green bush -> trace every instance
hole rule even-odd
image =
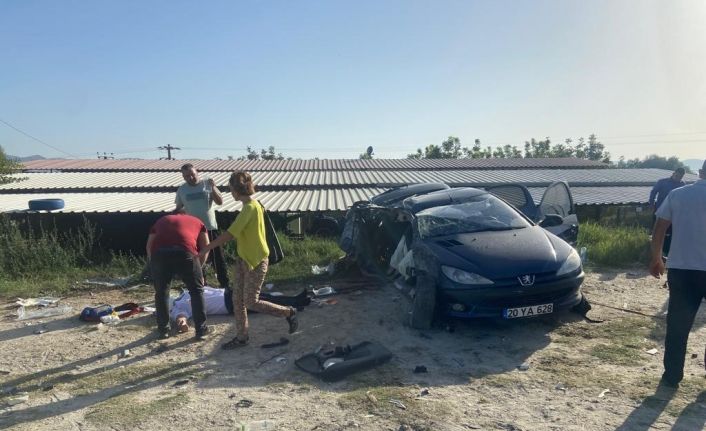
[[[58,271],[65,271],[71,268],[85,266],[91,264],[96,257],[96,247],[98,236],[95,227],[86,221],[79,228],[60,232],[55,227],[47,228],[41,226],[36,230],[29,227],[21,229],[18,222],[0,214],[0,267],[4,276],[12,278]]]
[[[644,263],[649,258],[650,240],[649,233],[645,228],[633,226],[610,227],[594,223],[589,222],[580,224],[578,240],[578,247],[587,247],[588,263],[606,266],[623,266],[638,263]]]
[[[312,265],[324,266],[333,261],[337,260],[345,254],[339,247],[335,239],[325,237],[309,236],[299,239],[291,238],[280,232],[278,235],[285,258],[277,264],[270,267],[266,278],[267,282],[301,281],[312,277],[311,269]],[[226,246],[226,256],[230,262],[235,256],[235,242],[230,241]]]
[[[54,226],[50,227],[42,226],[36,229],[26,226],[21,226],[20,222],[0,214],[0,295],[11,295],[30,296],[44,293],[61,294],[76,288],[76,282],[87,278],[125,276],[138,273],[144,265],[144,259],[128,255],[112,253],[101,248],[98,243],[99,235],[97,229],[86,220],[78,228],[61,231]]]

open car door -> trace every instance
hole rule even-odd
[[[578,234],[578,220],[575,211],[574,201],[569,186],[566,182],[554,182],[545,191],[538,207],[536,220],[543,227],[573,245],[575,245]]]
[[[538,209],[528,189],[524,185],[518,184],[508,184],[506,185],[502,185],[487,187],[486,191],[502,199],[516,208],[533,221],[537,221],[538,215]]]

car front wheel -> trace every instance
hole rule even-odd
[[[409,323],[412,328],[421,329],[427,329],[431,328],[434,318],[436,307],[436,294],[437,290],[435,280],[429,276],[421,274],[417,276],[416,285],[411,305],[411,309],[409,315]]]

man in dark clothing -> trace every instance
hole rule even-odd
[[[657,181],[650,193],[649,204],[655,214],[670,192],[675,189],[684,186],[685,184],[682,180],[685,174],[685,169],[680,167],[676,169],[670,177],[661,179]],[[672,232],[671,225],[665,235],[665,239],[663,245],[663,255],[668,256],[671,244]],[[656,221],[656,215],[653,215],[653,222]]]
[[[676,188],[684,186],[686,184],[682,180],[685,174],[685,168],[677,168],[670,177],[659,179],[650,192],[649,201],[650,206],[655,212],[660,207],[669,193]]]
[[[663,384],[670,387],[676,387],[682,379],[688,337],[701,302],[706,296],[706,160],[699,173],[700,179],[693,184],[671,191],[656,213],[657,220],[654,226],[651,246],[652,254],[649,273],[658,278],[664,273],[665,267],[661,251],[666,231],[669,227],[674,226],[674,236],[672,246],[666,264],[668,274],[669,296],[665,345]]]
[[[152,227],[147,241],[146,250],[152,272],[155,290],[155,303],[157,322],[160,338],[164,339],[169,337],[170,328],[169,309],[169,293],[171,281],[174,275],[179,275],[185,284],[190,294],[196,335],[196,340],[203,340],[208,332],[203,293],[204,280],[201,268],[207,256],[203,260],[199,260],[199,253],[209,242],[206,228],[198,218],[184,214],[172,214],[160,218]]]

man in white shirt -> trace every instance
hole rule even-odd
[[[672,190],[657,211],[651,246],[652,254],[649,273],[658,278],[664,273],[665,267],[661,252],[666,231],[672,226],[672,241],[666,265],[668,273],[669,299],[665,345],[663,384],[672,387],[677,387],[682,378],[688,337],[700,305],[706,294],[706,160],[699,174],[700,178],[696,183]]]
[[[218,237],[219,233],[215,213],[215,205],[222,205],[223,201],[222,195],[212,179],[201,179],[198,172],[192,164],[188,163],[181,166],[181,172],[185,182],[178,188],[175,199],[175,212],[184,212],[200,219],[204,224],[208,232],[208,236],[210,241]],[[214,267],[220,287],[230,291],[228,272],[224,257],[223,249],[220,247],[213,249],[210,260]]]

